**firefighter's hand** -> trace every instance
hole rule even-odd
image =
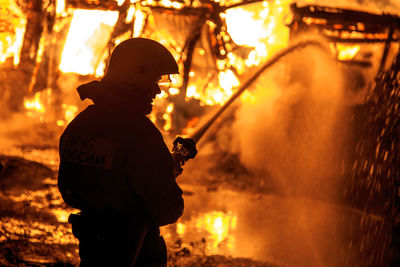
[[[183,170],[182,166],[183,166],[185,162],[185,158],[181,153],[173,151],[172,154],[171,154],[174,160],[174,173],[175,177],[179,176],[182,172]]]
[[[193,159],[197,154],[196,144],[192,139],[188,138],[177,137],[174,141],[173,144],[173,152],[177,152],[181,154],[184,158],[184,161],[186,161],[190,159]]]
[[[185,163],[187,161],[190,159],[195,157],[197,153],[196,144],[192,139],[188,138],[177,137],[174,141],[173,144],[172,155],[174,159],[175,163],[175,168],[174,172],[176,177],[181,174],[183,170],[182,167]]]

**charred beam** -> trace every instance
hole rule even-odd
[[[31,2],[32,6],[30,10],[28,11],[27,16],[27,21],[24,38],[21,50],[20,61],[20,65],[24,67],[27,65],[32,65],[36,60],[37,53],[41,36],[43,31],[43,26],[44,14],[42,6],[42,0],[35,0]]]
[[[12,91],[13,98],[10,99],[9,106],[11,110],[18,111],[22,107],[23,99],[28,93],[30,84],[34,78],[34,74],[37,63],[37,58],[40,41],[44,28],[45,13],[43,7],[43,0],[33,0],[28,3],[28,8],[26,11],[27,20],[24,37],[20,54],[20,61],[18,65],[18,71],[22,77],[19,82],[21,86],[16,86]]]
[[[118,11],[120,7],[119,7],[117,2],[113,0],[105,0],[91,1],[71,0],[67,0],[66,3],[66,7],[68,7],[76,9],[86,9],[97,10],[114,11]]]
[[[339,60],[337,61],[343,64],[350,65],[352,65],[366,68],[368,67],[372,67],[372,63],[369,61],[353,60]]]
[[[205,7],[195,7],[197,8],[192,7],[188,7],[180,8],[181,9],[167,7],[157,6],[146,6],[145,4],[145,7],[147,7],[151,8],[151,10],[159,11],[176,15],[203,15],[203,14],[208,12],[209,10],[209,8]]]
[[[195,24],[194,28],[191,35],[188,38],[186,42],[185,46],[187,50],[186,56],[183,65],[184,70],[183,73],[183,81],[180,92],[180,97],[184,99],[186,95],[187,88],[189,81],[189,75],[191,67],[194,49],[197,43],[201,36],[201,31],[203,26],[206,19],[205,15],[201,15],[203,16],[200,16]]]
[[[381,72],[384,68],[386,61],[387,56],[391,45],[393,33],[395,28],[391,27],[389,32],[387,42],[386,40],[384,51],[381,60],[379,70],[378,72]]]
[[[322,7],[323,6],[310,5],[302,7],[298,7],[297,4],[292,4],[291,8],[294,14],[294,22],[303,23],[303,18],[312,18],[322,20],[318,22],[324,26],[322,27],[335,29],[336,25],[342,25],[350,30],[367,33],[382,33],[391,27],[398,29],[400,28],[400,17],[387,14],[376,14],[346,9]],[[364,25],[360,25],[361,22]]]
[[[384,43],[388,41],[388,39],[386,38],[370,38],[372,39],[366,38],[365,39],[359,38],[350,38],[332,37],[325,37],[329,40],[333,42],[346,43]],[[396,38],[395,39],[391,38],[390,41],[391,42],[398,42],[400,39]]]
[[[223,7],[222,6],[223,10],[231,9],[229,8],[234,8],[246,5],[251,4],[262,2],[265,0],[245,0],[247,1],[243,1],[238,3],[232,4],[228,6]]]

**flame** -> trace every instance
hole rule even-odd
[[[263,9],[248,11],[243,8],[228,9],[226,15],[226,20],[228,31],[234,42],[239,45],[252,47],[255,49],[250,52],[244,63],[249,67],[259,65],[261,61],[265,61],[272,53],[288,45],[289,37],[289,29],[283,24],[284,19],[290,12],[289,5],[290,1],[286,0],[285,1],[277,0],[271,4],[271,3],[265,1],[262,4]],[[233,60],[230,54],[231,61]]]
[[[227,70],[223,72],[220,72],[219,75],[219,81],[220,85],[224,90],[227,94],[231,95],[232,93],[232,88],[237,86],[239,85],[239,81],[232,71],[231,70]]]
[[[69,211],[62,209],[53,209],[52,211],[55,215],[56,216],[58,221],[64,223],[68,222],[68,218],[70,214],[70,211]]]
[[[170,95],[175,95],[179,94],[180,90],[178,88],[170,87],[168,91]]]
[[[227,56],[216,61],[218,72],[206,78],[211,81],[206,84],[198,84],[204,77],[198,77],[198,73],[192,70],[189,74],[191,79],[186,92],[186,97],[199,99],[202,105],[223,105],[235,91],[240,84],[240,76],[253,67],[268,59],[277,50],[288,45],[289,35],[289,29],[284,23],[284,18],[290,11],[290,0],[274,0],[240,7],[227,9],[225,13],[220,14],[222,20],[226,21],[226,27],[221,33],[221,37],[226,41],[231,40],[238,45],[248,47],[250,51],[243,55],[237,53],[227,41],[226,49],[221,48],[220,54]],[[106,11],[77,9],[73,11],[73,16],[62,55],[59,69],[63,72],[71,72],[83,75],[94,75],[100,78],[104,73],[106,55],[106,43],[118,17],[118,12],[112,11]],[[143,26],[150,14],[143,5],[160,5],[178,9],[184,6],[181,3],[169,0],[164,0],[157,2],[151,0],[139,3],[134,3],[129,7],[126,22],[128,23],[134,20],[133,37],[143,36]],[[172,86],[156,98],[166,107],[163,115],[164,123],[163,128],[166,132],[172,128],[172,119],[171,114],[174,108],[173,104],[168,104],[168,96],[179,94],[183,76],[172,78]],[[57,125],[62,126],[66,125],[76,113],[79,108],[71,105],[63,104],[64,118],[58,120]],[[44,111],[44,106],[36,99],[26,103],[27,109],[35,109]],[[65,0],[57,0],[56,7],[57,15],[63,15],[67,12],[65,8]],[[175,42],[170,50],[176,59],[180,59],[182,50]],[[168,47],[171,43],[159,33],[157,39]],[[241,99],[245,101],[253,101],[255,97],[247,92]],[[214,22],[208,19],[207,24],[211,27],[216,27]],[[207,51],[199,48],[198,53],[203,56]],[[122,41],[127,36],[120,36],[116,43]],[[155,121],[156,115],[150,114],[151,121]],[[193,126],[187,126],[185,131],[189,131]]]
[[[245,90],[241,96],[241,100],[244,102],[249,102],[254,103],[256,102],[256,98],[252,93],[247,90]]]
[[[73,18],[71,22],[70,28],[62,55],[61,62],[59,67],[61,71],[78,73],[83,75],[94,74],[100,76],[104,73],[98,71],[97,65],[99,64],[98,59],[104,54],[103,51],[106,45],[107,38],[116,22],[118,17],[118,12],[114,11],[84,10],[78,9],[73,12]]]
[[[231,231],[236,229],[237,221],[237,215],[235,215],[231,212],[226,213],[219,211],[212,211],[201,216],[197,219],[196,223],[196,227],[200,229],[204,229],[211,235],[210,240],[213,241],[209,244],[209,249],[214,252],[217,252],[218,245],[223,241],[227,241],[227,248],[234,248],[234,237],[229,238]]]
[[[231,234],[236,230],[237,224],[237,215],[230,211],[226,212],[218,211],[212,211],[210,212],[204,213],[192,218],[186,222],[180,221],[176,223],[175,228],[176,232],[179,236],[183,236],[187,233],[194,231],[200,232],[204,232],[208,235],[207,238],[207,249],[212,253],[220,253],[219,249],[223,247],[230,249],[235,249],[235,237]]]
[[[178,235],[184,235],[186,231],[186,227],[185,224],[181,223],[182,222],[177,222],[176,227],[176,231]]]
[[[64,109],[64,120],[59,120],[56,122],[58,126],[63,126],[67,124],[72,121],[72,120],[75,116],[78,111],[78,107],[74,105],[64,104],[62,104],[62,108]]]
[[[171,114],[174,109],[174,105],[173,103],[169,103],[166,109],[166,111],[163,115],[163,119],[165,120],[165,125],[164,123],[163,129],[166,131],[170,130],[172,125],[172,121]]]
[[[354,45],[350,46],[348,45],[338,44],[336,45],[338,53],[338,55],[337,56],[339,60],[350,60],[354,58],[359,51],[360,49],[360,45]]]
[[[327,20],[326,19],[316,18],[308,17],[304,17],[302,20],[308,25],[317,24],[321,25],[325,25],[327,24]]]
[[[235,91],[240,84],[240,79],[236,76],[243,74],[251,68],[259,65],[265,61],[277,51],[289,44],[289,29],[284,23],[284,19],[290,14],[290,0],[276,0],[272,2],[264,1],[262,4],[250,5],[242,7],[232,8],[221,14],[221,18],[226,20],[228,36],[221,34],[224,39],[230,36],[234,43],[241,46],[250,48],[251,50],[245,58],[236,54],[235,51],[220,51],[221,55],[226,55],[226,59],[218,60],[216,64],[218,71],[218,83],[212,82],[208,83],[205,90],[200,86],[194,82],[189,84],[186,94],[186,98],[192,98],[199,99],[202,104],[211,105],[223,105]],[[208,26],[212,28],[217,26],[211,21],[207,21]],[[229,66],[233,66],[237,72],[233,73]],[[194,77],[196,73],[190,73],[190,77]],[[205,52],[200,50],[200,54]]]
[[[226,23],[227,23],[230,35],[236,44],[256,47],[261,41],[261,40],[266,38],[268,33],[263,24],[264,24],[262,20],[258,20],[254,19],[254,13],[247,11],[242,8],[236,8],[227,10],[226,15]],[[264,13],[269,11],[270,10],[263,11]],[[251,29],[251,31],[248,30]]]
[[[184,6],[183,4],[178,2],[174,2],[170,0],[161,0],[160,3],[162,6],[167,7],[178,9],[182,8]]]
[[[145,22],[146,15],[140,10],[136,10],[135,15],[135,20],[133,32],[133,37],[138,37],[141,35]]]
[[[32,112],[36,112],[42,114],[45,112],[45,108],[43,104],[41,99],[42,97],[42,92],[37,92],[30,100],[29,98],[24,100],[24,106],[28,111],[28,115],[31,116],[32,114]]]
[[[201,96],[200,93],[197,92],[197,86],[193,85],[189,85],[191,86],[188,86],[187,90],[186,95],[188,98],[193,97],[198,99]]]
[[[136,9],[134,6],[130,6],[128,9],[127,14],[125,21],[127,23],[129,23],[133,21],[135,15]]]
[[[187,123],[185,128],[183,129],[182,133],[187,136],[191,135],[194,131],[197,124],[199,120],[199,117],[194,117],[190,119],[189,119]]]
[[[51,103],[51,97],[52,93],[51,89],[48,89],[35,93],[32,98],[25,98],[24,102],[24,106],[27,111],[27,114],[29,117],[38,116],[42,122],[45,117],[47,111],[46,107]],[[74,105],[62,104],[62,108],[64,111],[64,119],[55,121],[58,126],[64,126],[71,121],[75,116],[78,111],[78,107]]]
[[[8,58],[13,58],[13,65],[18,65],[20,58],[20,51],[22,47],[23,38],[25,31],[26,17],[19,7],[14,1],[0,0],[0,16],[3,19],[0,25],[0,63],[4,63]]]
[[[65,9],[65,0],[56,0],[56,14],[63,14]]]

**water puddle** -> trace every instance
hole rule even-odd
[[[244,192],[238,192],[226,190],[208,191],[203,187],[198,187],[183,185],[183,190],[192,193],[184,195],[185,201],[185,211],[183,217],[174,225],[163,227],[162,231],[168,241],[182,246],[186,246],[206,255],[219,255],[248,258],[266,262],[274,262],[285,265],[333,266],[337,263],[344,240],[335,226],[339,224],[339,215],[347,212],[343,208],[314,200],[298,198],[291,198],[274,195],[255,195]]]

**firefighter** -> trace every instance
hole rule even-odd
[[[79,253],[82,266],[140,266],[144,265],[159,266],[166,265],[167,257],[165,241],[160,235],[159,227],[176,222],[182,216],[184,205],[181,189],[176,182],[175,177],[181,173],[184,157],[178,153],[170,153],[160,132],[146,116],[151,112],[153,99],[161,92],[158,83],[165,77],[178,73],[178,65],[169,51],[156,41],[143,38],[132,38],[122,42],[112,51],[108,68],[102,80],[81,85],[77,89],[81,99],[91,99],[94,104],[89,106],[83,111],[69,124],[60,138],[59,150],[60,160],[58,186],[64,200],[67,204],[81,211],[76,214],[71,214],[69,218],[74,236],[79,239]],[[186,143],[192,151],[196,151],[195,144],[190,141]]]

